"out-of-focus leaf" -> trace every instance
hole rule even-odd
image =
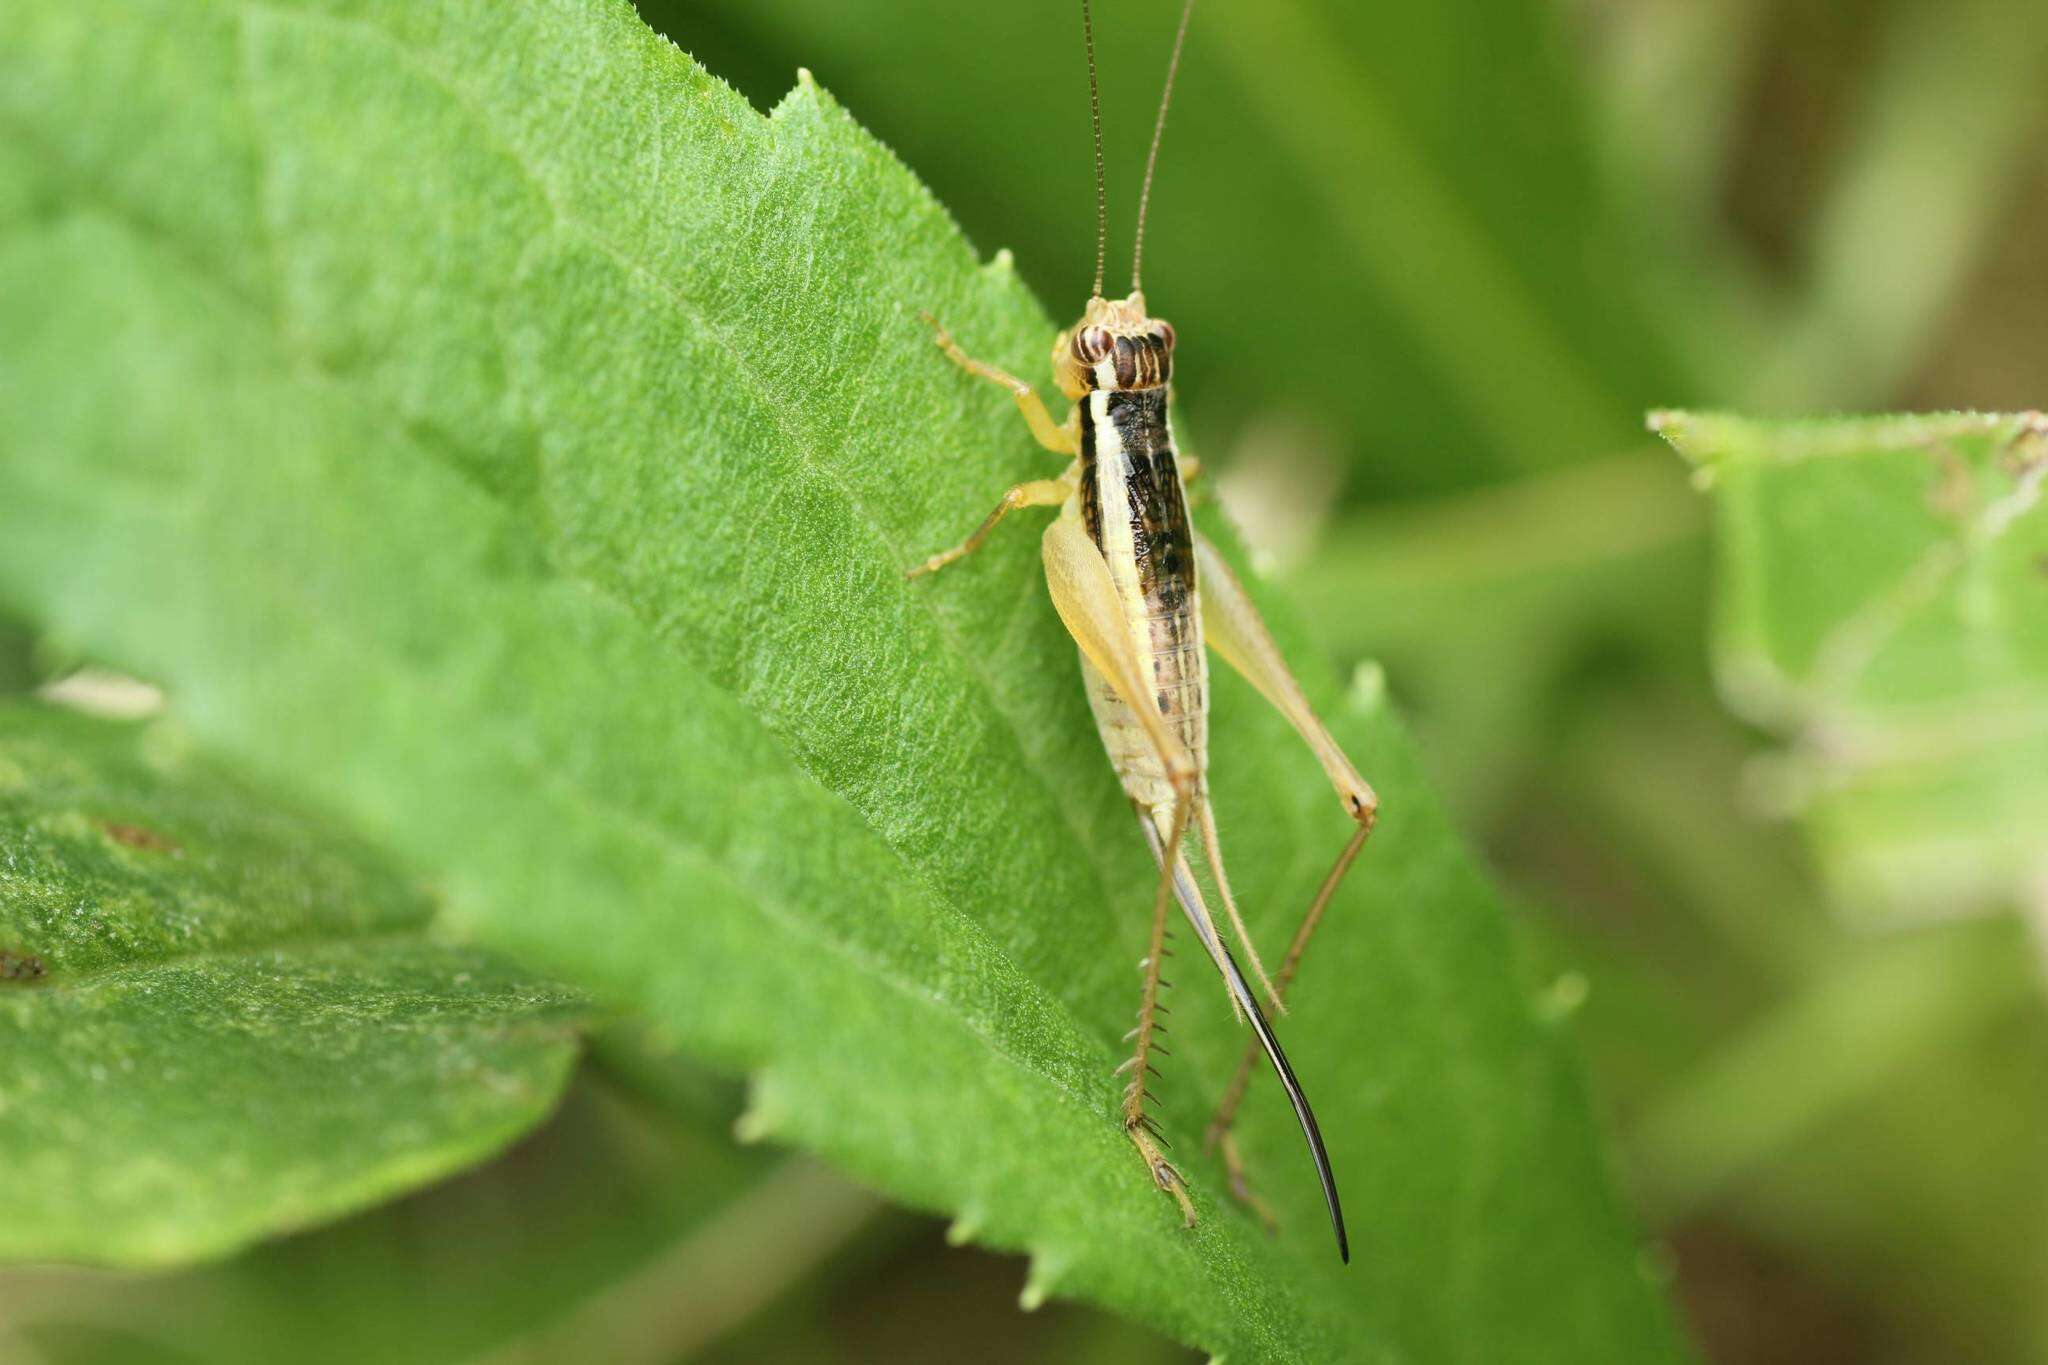
[[[2048,865],[2048,598],[2048,514],[2040,503],[2048,468],[2048,425],[2038,416],[1944,416],[1767,424],[1712,415],[1660,414],[1654,422],[1714,489],[1718,535],[1714,643],[1719,680],[1729,705],[1784,737],[1787,748],[1763,785],[1768,796],[1801,814],[1836,899],[1849,913],[1879,921],[1952,915],[2042,900]]]
[[[2048,1321],[2039,1292],[2048,1261],[2039,1230],[2048,1214],[2038,1138],[2048,1114],[2048,1038],[2029,928],[2009,919],[1942,926],[1856,946],[1869,956],[1792,1009],[1768,1018],[1701,1074],[1702,1090],[1674,1097],[1687,1104],[1710,1099],[1705,1090],[1749,1067],[1740,1097],[1774,1123],[1803,1116],[1818,1120],[1782,1129],[1766,1160],[1749,1165],[1720,1194],[1715,1206],[1772,1248],[1835,1285],[1853,1288],[1902,1358],[2030,1365],[2048,1351]],[[1764,1136],[1735,1118],[1708,1142]],[[1875,1074],[1861,1059],[1865,1043],[1889,1053],[1887,1067]],[[1887,982],[1884,959],[1918,961]],[[1836,1106],[1822,1113],[1800,1090],[1808,1088]],[[1859,984],[1873,993],[1858,1005],[1846,998]],[[1895,1002],[1915,1017],[1891,1018]]]
[[[576,1055],[574,998],[481,952],[438,946],[425,938],[430,905],[377,861],[132,728],[20,703],[0,705],[0,1169],[7,1171],[7,1215],[0,1219],[0,1258],[161,1265],[221,1253],[260,1236],[349,1212],[479,1160],[548,1114]]]
[[[662,1365],[678,1360],[791,1360],[846,1365],[897,1354],[895,1342],[930,1359],[977,1352],[991,1361],[1184,1361],[1187,1351],[1107,1313],[1062,1304],[1019,1315],[1009,1258],[951,1251],[928,1220],[898,1211],[808,1159],[731,1141],[742,1090],[614,1029],[593,1040],[593,1057],[548,1123],[498,1159],[452,1180],[328,1227],[266,1243],[230,1261],[164,1275],[36,1267],[0,1271],[0,1360],[13,1365],[122,1365],[165,1358],[219,1365],[268,1365],[282,1357],[309,1365],[552,1365],[567,1358]],[[1017,1319],[991,1343],[991,1314]]]
[[[1877,57],[1848,121],[1847,145],[1835,166],[1802,254],[1805,276],[1764,366],[1743,392],[1742,404],[1766,411],[1897,401],[1898,389],[1941,341],[1945,313],[1968,318],[1954,303],[1997,231],[2007,224],[2018,177],[2048,127],[2048,90],[2037,74],[2048,57],[2048,26],[2038,12],[2000,0],[1957,0],[1938,6],[1902,5],[1885,9]]]
[[[1649,1088],[1626,1147],[1646,1203],[1666,1218],[1712,1214],[1849,1294],[1915,1357],[2017,1362],[2037,1359],[2046,1329],[2033,1288],[2040,1276],[2037,1132],[2043,1120],[2038,963],[2027,927],[2014,922],[1933,926],[1875,940],[1857,930],[2038,901],[2048,684],[2041,427],[2038,417],[1951,416],[1774,423],[1673,413],[1658,420],[1713,491],[1718,553],[1713,645],[1724,698],[1785,741],[1750,789],[1795,812],[1847,927],[1815,925],[1796,889],[1696,896],[1708,913],[1739,898],[1806,928],[1786,986]],[[1711,852],[1725,841],[1696,811],[1686,840]],[[1742,849],[1721,848],[1716,864],[1740,864]],[[1642,784],[1627,784],[1622,798],[1640,807]],[[1699,990],[1698,957],[1682,973]]]
[[[526,1344],[582,1316],[581,1358],[624,1361],[615,1331],[633,1329],[630,1349],[676,1359],[808,1267],[804,1249],[843,1241],[847,1214],[872,1213],[880,1204],[808,1161],[732,1144],[729,1123],[740,1102],[739,1088],[682,1072],[691,1094],[656,1106],[616,1088],[600,1066],[587,1069],[550,1122],[503,1156],[463,1176],[329,1227],[264,1244],[228,1262],[166,1275],[37,1268],[0,1272],[0,1360],[13,1340],[26,1341],[46,1365],[113,1365],[138,1358],[139,1344],[217,1365],[266,1365],[283,1357],[313,1365],[449,1365],[486,1360],[563,1359],[527,1353]],[[790,1202],[811,1216],[771,1263],[747,1262],[753,1295],[735,1295],[712,1276],[669,1293],[670,1331],[605,1316],[606,1298],[670,1256],[719,1257],[738,1268],[732,1224],[793,1223]]]
[[[37,680],[32,635],[18,623],[0,616],[0,695],[22,693],[30,689]]]
[[[8,14],[0,113],[39,157],[0,165],[18,178],[1,270],[0,498],[0,593],[116,664],[162,679],[201,734],[251,764],[297,780],[438,877],[458,921],[634,1002],[703,1056],[753,1075],[747,1132],[810,1146],[905,1202],[958,1214],[961,1233],[1034,1256],[1028,1295],[1084,1295],[1237,1359],[1665,1359],[1672,1346],[1606,1187],[1570,1053],[1523,993],[1496,901],[1443,820],[1379,699],[1309,684],[1387,798],[1381,834],[1308,965],[1286,1030],[1321,1112],[1355,1221],[1356,1263],[1338,1266],[1284,1104],[1261,1087],[1241,1135],[1288,1227],[1276,1242],[1225,1201],[1194,1137],[1243,1040],[1215,989],[1182,980],[1163,1113],[1204,1215],[1191,1234],[1147,1179],[1115,1122],[1119,1041],[1135,1003],[1148,860],[1103,760],[1026,531],[932,583],[904,584],[902,567],[961,533],[1004,483],[1043,465],[1001,394],[969,383],[934,353],[914,307],[931,306],[976,349],[1020,370],[1042,366],[1051,327],[1004,266],[982,270],[918,184],[809,82],[765,120],[614,4],[572,0],[514,10],[482,3],[186,4],[107,0]],[[1314,763],[1243,685],[1217,680],[1217,797],[1259,933],[1280,940],[1347,831]]]
[[[1698,713],[1712,699],[1656,704],[1642,687],[1604,687],[1583,697],[1580,717],[1559,739],[1556,765],[1528,790],[1537,846],[1518,849],[1517,864],[1552,888],[1559,904],[1546,956],[1589,981],[1586,1007],[1573,1017],[1621,1132],[1620,1161],[1641,1206],[1665,1229],[1708,1340],[1754,1343],[1760,1314],[1790,1343],[1816,1339],[1799,1306],[1825,1292],[1839,1331],[1899,1342],[1914,1359],[2033,1362],[2048,1324],[2033,1288],[2044,1272],[2037,1132],[2048,1119],[2047,1026],[2026,925],[1999,918],[1874,937],[1830,916],[1794,827],[1760,819],[1742,798],[1740,774],[1756,743]],[[1698,1244],[1740,1233],[1733,1267]],[[1759,1291],[1741,1265],[1760,1257],[1771,1284]],[[1555,804],[1571,818],[1544,823],[1534,817]]]
[[[1332,521],[1284,582],[1321,639],[1344,661],[1381,660],[1428,738],[1432,767],[1470,821],[1527,821],[1516,779],[1560,747],[1558,715],[1580,697],[1588,661],[1628,652],[1640,664],[1682,673],[1698,654],[1696,613],[1673,607],[1703,580],[1704,517],[1679,474],[1664,467],[1646,450],[1481,491],[1344,513]]]

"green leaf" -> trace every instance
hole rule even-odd
[[[984,269],[914,179],[809,82],[765,120],[614,3],[179,5],[104,0],[9,13],[0,112],[34,155],[12,158],[0,298],[0,593],[46,629],[155,679],[206,742],[309,790],[436,877],[456,922],[634,1003],[697,1054],[752,1078],[745,1132],[810,1147],[908,1204],[957,1214],[960,1234],[1033,1255],[1027,1296],[1082,1295],[1236,1359],[1666,1359],[1663,1317],[1608,1188],[1567,1041],[1524,991],[1497,901],[1447,827],[1375,689],[1308,685],[1387,798],[1382,831],[1306,967],[1285,1033],[1319,1108],[1354,1221],[1355,1264],[1338,1266],[1286,1106],[1261,1085],[1240,1136],[1287,1228],[1275,1241],[1226,1200],[1197,1134],[1244,1041],[1215,985],[1185,974],[1163,1114],[1204,1216],[1190,1233],[1147,1179],[1113,1117],[1151,879],[1143,846],[1108,771],[1023,527],[937,581],[905,584],[901,569],[969,527],[1005,484],[1045,468],[1002,393],[968,382],[936,354],[915,310],[928,306],[983,355],[1039,374],[1052,327],[1003,262]],[[1217,803],[1257,933],[1281,941],[1349,828],[1312,760],[1245,686],[1216,680]]]
[[[1744,386],[1746,401],[1766,409],[1828,401],[1877,401],[1915,380],[1922,391],[1954,392],[1928,364],[1956,366],[1956,348],[1939,346],[1974,274],[1984,271],[2048,110],[2037,72],[2048,55],[2048,31],[2035,17],[1998,0],[1964,0],[1951,6],[1902,8],[1867,26],[1869,58],[1839,150],[1824,162],[1827,176],[1798,255],[1809,276],[1758,371]],[[1843,33],[1869,22],[1844,12]]]
[[[650,1106],[644,1084],[621,1090],[603,1064],[619,1040],[601,1037],[549,1123],[500,1158],[429,1189],[313,1232],[268,1242],[226,1262],[148,1275],[37,1266],[0,1271],[0,1359],[19,1337],[48,1365],[125,1365],[138,1359],[195,1359],[215,1365],[266,1365],[283,1357],[310,1365],[451,1365],[488,1360],[504,1365],[571,1358],[612,1361],[685,1358],[845,1245],[884,1205],[808,1160],[734,1145],[729,1135],[739,1087],[682,1072],[676,1097]],[[581,1334],[571,1349],[558,1344],[571,1329]],[[672,1059],[663,1059],[663,1078],[679,1075]]]
[[[479,951],[438,946],[425,937],[430,905],[378,861],[190,758],[151,732],[21,703],[0,704],[0,1167],[8,1172],[8,1216],[0,1221],[0,1259],[159,1265],[222,1253],[258,1237],[332,1218],[432,1180],[487,1156],[549,1113],[575,1059],[574,998]]]
[[[2048,854],[2048,610],[2048,519],[2040,500],[2048,469],[2048,425],[2038,416],[1959,415],[1771,423],[1708,415],[1660,414],[1652,420],[1714,489],[1719,549],[1714,634],[1716,668],[1728,704],[1786,740],[1765,794],[1802,817],[1836,901],[1848,912],[1879,923],[2042,902]]]

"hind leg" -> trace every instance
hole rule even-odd
[[[1196,551],[1206,637],[1212,648],[1247,679],[1288,720],[1318,758],[1355,827],[1299,925],[1271,986],[1275,1001],[1283,1001],[1309,943],[1373,827],[1378,811],[1377,797],[1315,715],[1251,601],[1229,565],[1206,539],[1196,536]],[[1272,1214],[1251,1190],[1231,1129],[1259,1053],[1255,1044],[1247,1050],[1205,1136],[1224,1158],[1232,1193],[1271,1226]]]
[[[1151,1061],[1153,1054],[1166,1052],[1156,1037],[1165,1027],[1158,1022],[1160,992],[1165,983],[1162,978],[1168,905],[1165,897],[1155,897],[1153,922],[1143,969],[1144,982],[1137,1024],[1127,1037],[1135,1043],[1132,1056],[1117,1069],[1131,1072],[1123,1096],[1122,1117],[1125,1132],[1139,1152],[1159,1189],[1173,1197],[1180,1208],[1185,1226],[1193,1227],[1197,1219],[1180,1172],[1166,1159],[1161,1149],[1165,1142],[1153,1120],[1145,1112],[1148,1078],[1158,1074]]]

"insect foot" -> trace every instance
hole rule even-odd
[[[1160,1190],[1172,1196],[1179,1205],[1185,1227],[1193,1228],[1197,1221],[1194,1206],[1186,1190],[1185,1181],[1179,1172],[1164,1156],[1149,1125],[1150,1120],[1140,1116],[1125,1119],[1125,1131],[1145,1161],[1154,1183]]]
[[[1229,1127],[1223,1124],[1212,1124],[1206,1134],[1205,1147],[1220,1150],[1225,1164],[1228,1189],[1233,1199],[1253,1213],[1271,1236],[1278,1233],[1279,1222],[1269,1205],[1252,1189],[1243,1161]]]

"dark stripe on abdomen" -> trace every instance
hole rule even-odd
[[[1102,532],[1096,430],[1088,399],[1084,398],[1079,422],[1080,442],[1080,507],[1085,531],[1099,551],[1102,547]]]

